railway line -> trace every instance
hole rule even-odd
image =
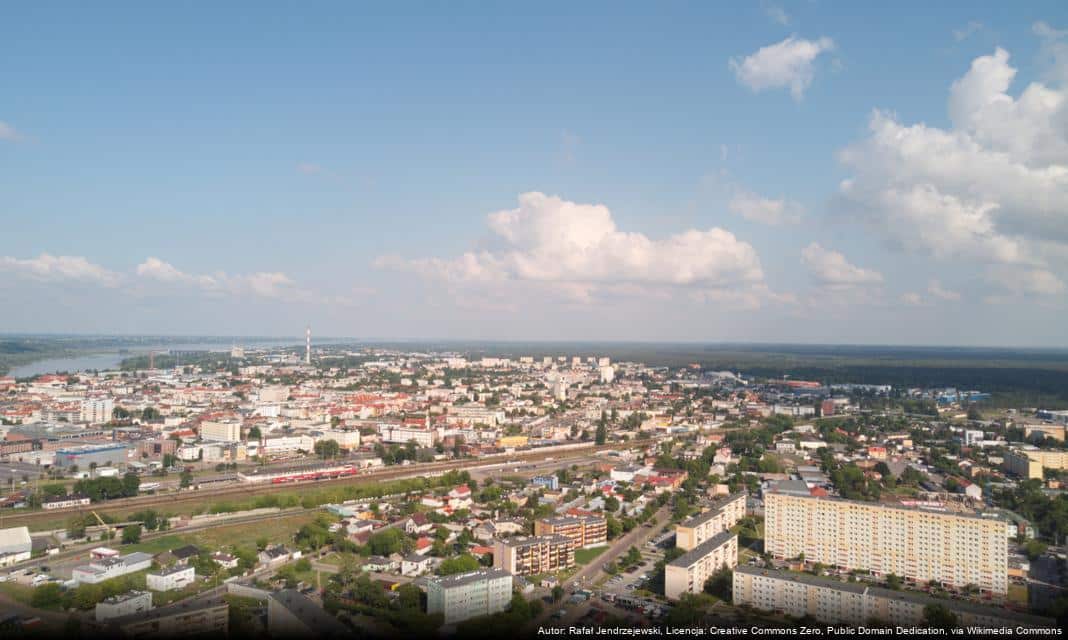
[[[565,450],[553,447],[486,456],[464,460],[413,464],[405,466],[393,466],[339,478],[275,484],[237,484],[216,489],[186,490],[177,492],[118,499],[83,507],[4,514],[3,519],[4,527],[24,526],[89,514],[93,511],[113,513],[123,513],[152,508],[170,509],[177,505],[214,499],[224,500],[298,491],[304,488],[371,484],[385,481],[442,474],[448,471],[470,469],[499,464],[506,466],[511,462],[557,460],[587,456],[591,453],[645,445],[655,442],[647,439],[627,442],[622,448],[620,444],[596,445],[592,443],[572,446]]]

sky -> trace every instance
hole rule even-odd
[[[27,3],[7,9],[0,25],[0,332],[299,336],[308,324],[316,335],[379,339],[604,340],[1026,346],[1068,347],[1068,3],[1048,2],[851,3],[807,0],[792,2],[300,3]]]

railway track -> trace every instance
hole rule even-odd
[[[457,461],[422,463],[406,466],[394,466],[342,478],[272,484],[237,484],[216,489],[188,490],[172,493],[118,499],[79,508],[34,511],[3,516],[3,527],[21,526],[90,514],[92,510],[111,513],[123,513],[152,508],[171,508],[175,505],[214,499],[240,498],[298,491],[304,488],[371,484],[384,481],[424,476],[455,470],[470,469],[500,463],[553,459],[567,459],[586,456],[593,452],[623,448],[618,444],[595,445],[591,444],[560,451],[542,451],[536,450],[487,456]],[[625,444],[625,449],[650,444],[654,440],[635,440]]]

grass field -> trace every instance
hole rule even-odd
[[[602,546],[576,550],[575,553],[575,560],[577,564],[584,565],[588,564],[609,548],[608,544]]]
[[[295,533],[303,526],[313,521],[318,514],[311,512],[277,518],[270,520],[251,523],[224,525],[203,530],[186,533],[176,530],[169,534],[137,544],[120,546],[123,553],[138,551],[155,554],[189,544],[214,550],[224,548],[255,547],[258,539],[265,538],[273,543],[291,541]]]

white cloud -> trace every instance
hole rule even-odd
[[[764,274],[755,248],[723,229],[689,230],[661,239],[652,239],[642,233],[619,231],[609,209],[604,205],[575,203],[537,192],[521,193],[518,208],[488,214],[487,223],[498,247],[464,254],[455,258],[423,258],[407,259],[394,256],[381,256],[374,263],[377,268],[402,270],[460,285],[511,286],[519,282],[545,285],[573,300],[588,301],[593,295],[609,292],[624,293],[629,289],[620,285],[685,288],[695,291],[743,290],[765,298],[770,296],[755,293],[764,283]]]
[[[276,272],[259,272],[246,275],[229,275],[222,271],[211,275],[197,275],[185,273],[168,263],[154,257],[150,257],[136,267],[136,274],[143,278],[169,284],[175,284],[194,287],[210,294],[250,295],[268,298],[275,298],[294,293],[291,289],[294,283],[286,274]]]
[[[967,24],[957,29],[953,29],[953,37],[956,42],[962,42],[983,28],[983,23],[976,21],[969,21]]]
[[[932,279],[928,285],[927,292],[931,295],[942,300],[953,301],[959,301],[961,298],[961,293],[954,291],[945,289],[937,279]]]
[[[17,130],[12,126],[4,121],[0,121],[0,140],[13,141],[19,140],[21,136]]]
[[[778,24],[785,26],[790,24],[791,20],[789,15],[782,6],[765,2],[761,2],[761,6],[762,10],[767,17]]]
[[[812,242],[802,252],[802,263],[809,271],[815,280],[822,286],[833,289],[849,288],[872,284],[877,284],[883,282],[883,275],[876,271],[862,268],[849,262],[842,253],[822,247],[819,243]]]
[[[902,303],[912,306],[920,306],[924,304],[922,296],[915,292],[906,292],[899,297]]]
[[[325,173],[324,168],[320,165],[308,162],[301,162],[296,165],[296,170],[300,173],[306,175],[317,175]]]
[[[78,256],[55,256],[43,252],[36,258],[22,259],[6,256],[0,257],[0,272],[6,272],[44,282],[77,282],[101,285],[107,287],[116,287],[121,283],[122,276],[99,265],[89,262],[86,258]]]
[[[791,36],[780,42],[763,47],[756,52],[741,59],[731,58],[728,65],[740,82],[755,92],[777,88],[788,88],[794,100],[800,100],[814,78],[814,62],[819,55],[834,49],[834,41],[827,37],[822,37],[817,40],[807,40]]]
[[[963,76],[951,84],[947,102],[952,128],[945,129],[922,124],[903,124],[891,113],[875,110],[870,118],[869,137],[839,152],[839,159],[854,174],[841,184],[835,205],[851,219],[868,223],[896,248],[945,260],[1015,267],[1015,272],[1033,274],[1048,273],[1060,281],[1068,267],[1068,105],[1068,88],[1031,82],[1016,97],[1007,93],[1016,73],[1005,50],[998,48],[990,55],[977,57]],[[1035,285],[1053,294],[1059,289],[1047,280]]]
[[[800,204],[780,198],[776,199],[766,198],[750,191],[739,188],[728,203],[728,209],[748,220],[768,225],[795,224],[800,222],[804,209]]]
[[[988,268],[986,275],[987,281],[1003,289],[1009,296],[1033,298],[1053,297],[1062,295],[1066,289],[1065,283],[1056,275],[1045,269],[1034,269],[1003,265],[996,265]],[[987,301],[995,300],[999,301],[1003,298],[995,296]]]

